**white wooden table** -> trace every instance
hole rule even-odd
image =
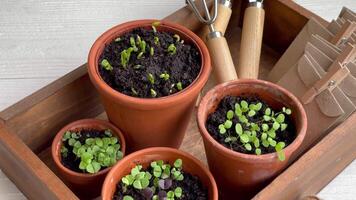
[[[184,5],[185,0],[75,0],[1,0],[0,7],[0,110],[5,108],[74,69],[86,61],[89,48],[97,37],[105,30],[119,23],[129,20],[144,18],[161,18],[171,13]],[[320,192],[319,197],[328,200],[338,199],[347,200],[356,200],[356,161],[351,164],[342,173]],[[300,4],[328,20],[335,19],[343,5],[356,11],[356,0],[295,0]],[[16,200],[25,198],[12,182],[0,171],[0,200]]]

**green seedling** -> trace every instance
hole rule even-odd
[[[180,36],[178,34],[174,34],[173,37],[176,38],[176,39],[177,44],[180,40]]]
[[[179,81],[176,85],[177,88],[180,92],[183,88],[182,83],[180,82]]]
[[[101,62],[101,65],[105,70],[112,71],[113,69],[112,65],[111,65],[107,59],[103,59]]]
[[[170,44],[167,49],[167,50],[170,55],[172,55],[176,54],[176,50],[177,50],[175,45],[174,44]]]
[[[62,141],[67,143],[70,149],[63,145],[61,149],[61,154],[63,157],[67,157],[70,150],[80,161],[79,168],[85,172],[92,174],[99,172],[103,168],[112,167],[118,160],[122,159],[123,155],[120,150],[121,146],[120,146],[118,138],[110,136],[112,135],[111,130],[105,130],[105,135],[108,137],[98,138],[87,138],[83,144],[78,140],[81,136],[81,133],[72,132],[68,131],[63,135]]]
[[[149,73],[148,72],[147,78],[150,83],[153,84],[155,83],[155,79],[153,74]]]
[[[134,51],[134,49],[135,48],[131,47],[127,49],[122,51],[120,55],[121,57],[121,64],[125,69],[127,66],[128,62],[129,62],[132,51]]]
[[[231,144],[238,142],[247,151],[251,151],[258,155],[262,155],[262,149],[265,148],[273,147],[277,153],[279,160],[283,161],[285,157],[283,149],[286,143],[276,140],[278,134],[288,128],[288,124],[286,122],[285,124],[286,116],[292,113],[291,109],[283,107],[281,112],[276,112],[265,106],[261,102],[249,104],[246,100],[242,100],[234,105],[234,110],[228,110],[226,113],[226,119],[224,123],[219,125],[218,128],[219,133],[225,137],[223,142]],[[254,118],[257,116],[261,116],[260,120]],[[230,131],[231,127],[235,128]],[[237,121],[237,123],[233,122]]]
[[[170,78],[170,75],[166,72],[159,75],[161,76],[158,76],[166,81]]]
[[[160,22],[158,21],[154,22],[153,21],[152,26],[153,32],[156,33],[157,31],[157,29],[156,29],[160,24]]]

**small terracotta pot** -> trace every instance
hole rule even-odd
[[[110,129],[112,132],[113,136],[118,137],[123,155],[125,155],[126,145],[124,137],[120,130],[110,123],[106,121],[94,119],[83,119],[71,123],[67,125],[60,130],[55,137],[53,141],[51,150],[52,152],[52,157],[57,168],[61,176],[64,180],[70,184],[81,198],[89,198],[99,196],[100,194],[101,187],[107,173],[110,171],[111,167],[100,171],[94,174],[79,173],[71,170],[65,167],[61,162],[61,155],[62,139],[65,132],[70,130],[93,129],[101,130]]]
[[[198,36],[186,28],[177,24],[164,21],[161,22],[157,29],[163,31],[168,31],[179,35],[185,41],[196,46],[201,55],[201,70],[197,78],[190,86],[179,92],[169,96],[152,99],[132,97],[121,93],[113,89],[103,81],[98,70],[98,60],[106,44],[110,43],[113,39],[135,28],[142,27],[151,29],[151,23],[159,20],[139,20],[125,23],[114,27],[106,32],[96,40],[90,51],[88,59],[88,72],[92,82],[99,92],[104,107],[110,121],[123,130],[130,152],[136,150],[148,147],[158,146],[162,146],[178,148],[181,144],[193,110],[195,103],[199,93],[207,81],[211,70],[211,62],[207,47]]]
[[[208,92],[202,100],[199,106],[197,116],[199,129],[203,139],[209,167],[217,181],[219,189],[223,195],[222,199],[226,200],[233,199],[249,199],[277,175],[291,162],[290,157],[300,146],[305,136],[307,127],[307,119],[305,111],[298,99],[287,90],[275,84],[266,81],[256,80],[237,80],[218,85]],[[215,111],[220,101],[227,95],[240,96],[248,96],[248,94],[255,94],[268,103],[272,108],[280,110],[284,106],[288,107],[292,109],[292,119],[296,128],[297,136],[295,140],[284,149],[286,159],[283,162],[279,160],[276,153],[271,153],[260,155],[252,155],[236,152],[225,147],[215,140],[208,132],[205,125],[209,114]]]
[[[153,147],[138,151],[127,156],[120,162],[114,166],[107,176],[104,182],[102,190],[102,200],[111,200],[116,190],[117,185],[123,176],[125,176],[130,173],[131,169],[138,164],[142,164],[144,169],[149,166],[151,161],[158,160],[162,160],[171,164],[173,164],[176,159],[180,158],[183,162],[183,170],[188,173],[189,173],[198,177],[202,183],[208,190],[209,200],[218,200],[218,193],[217,186],[215,182],[214,178],[207,168],[205,167],[203,163],[189,154],[179,150],[171,148],[163,147]]]

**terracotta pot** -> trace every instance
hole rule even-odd
[[[285,169],[290,161],[290,157],[300,146],[305,136],[307,127],[307,119],[305,111],[298,99],[287,90],[275,84],[266,81],[256,80],[237,80],[218,85],[208,92],[202,100],[199,106],[197,116],[199,129],[203,139],[209,167],[217,181],[219,189],[223,195],[222,199],[226,200],[233,199],[249,199],[284,169]],[[277,153],[271,153],[260,155],[252,155],[236,152],[225,147],[215,140],[208,132],[205,125],[209,114],[215,111],[220,101],[227,95],[239,96],[241,95],[245,96],[249,94],[255,94],[268,103],[272,108],[280,110],[284,106],[288,107],[292,109],[292,119],[296,127],[297,135],[296,139],[284,149],[286,158],[283,162],[277,159]]]
[[[61,155],[62,139],[65,132],[69,130],[92,129],[103,130],[108,129],[112,130],[112,135],[118,137],[123,155],[125,155],[126,145],[124,137],[120,130],[110,123],[106,121],[94,119],[83,119],[71,123],[62,128],[57,134],[54,139],[52,145],[52,157],[57,168],[61,176],[75,191],[80,197],[85,199],[93,197],[99,196],[100,194],[101,187],[107,173],[110,171],[111,167],[100,171],[98,173],[94,174],[79,173],[71,170],[65,167],[61,162]]]
[[[111,200],[116,190],[117,183],[122,180],[120,179],[130,173],[132,168],[139,164],[140,164],[145,168],[149,166],[152,161],[157,160],[162,160],[169,163],[173,165],[174,161],[179,158],[183,160],[183,170],[189,173],[198,177],[202,183],[208,190],[209,200],[218,200],[218,193],[217,186],[214,179],[212,175],[202,162],[195,158],[191,155],[185,152],[176,149],[164,147],[152,147],[135,152],[127,156],[120,162],[114,166],[107,176],[104,182],[102,190],[102,200]]]
[[[111,42],[115,38],[138,27],[145,27],[151,29],[151,25],[155,20],[139,20],[125,23],[114,27],[106,32],[96,40],[90,51],[88,61],[88,72],[92,82],[99,92],[106,112],[110,121],[123,130],[130,152],[136,150],[148,147],[158,146],[162,146],[178,148],[182,141],[192,113],[195,103],[199,93],[207,81],[211,70],[211,62],[207,47],[198,36],[186,28],[177,24],[164,21],[162,21],[157,29],[174,33],[179,34],[182,39],[188,43],[194,44],[200,52],[202,60],[201,70],[197,78],[190,86],[179,92],[166,97],[152,99],[138,98],[125,95],[113,89],[103,81],[98,70],[98,60],[106,44]]]

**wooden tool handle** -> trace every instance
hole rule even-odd
[[[263,32],[264,24],[264,19],[265,13],[263,9],[264,8],[252,6],[245,9],[244,20],[242,30],[242,34],[241,41],[239,62],[237,70],[238,76],[241,78],[245,78],[256,79],[258,78],[261,49]]]
[[[223,36],[224,35],[231,17],[232,12],[231,5],[231,1],[230,4],[225,4],[219,3],[218,6],[218,15],[216,21],[214,22],[214,26],[215,30],[221,32]],[[204,27],[201,34],[201,38],[202,38],[204,42],[206,42],[206,38],[208,34],[210,31],[208,27],[209,26],[204,26]]]
[[[214,70],[214,74],[218,83],[221,83],[226,82],[232,80],[236,80],[237,76],[234,65],[228,45],[226,40],[225,37],[215,37],[211,38],[207,38],[207,44],[213,62]]]

